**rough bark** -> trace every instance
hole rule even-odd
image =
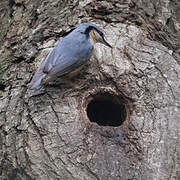
[[[73,1],[43,0],[36,1],[14,0],[1,0],[0,5],[1,26],[0,41],[0,164],[0,179],[16,180],[23,179],[29,180],[33,179],[88,180],[116,180],[139,179],[174,180],[180,179],[179,161],[180,143],[179,125],[180,113],[180,85],[179,81],[180,73],[179,59],[180,53],[180,15],[179,10],[180,4],[178,0],[171,1],[167,0],[123,0],[95,1],[91,0],[83,1],[77,0]],[[90,62],[76,78],[75,82],[78,87],[70,87],[67,83],[47,88],[47,93],[27,100],[26,96],[27,86],[40,62],[54,46],[56,42],[83,21],[92,21],[104,29],[108,42],[115,48],[111,50],[101,45],[96,45],[95,50]],[[87,116],[87,105],[98,93],[111,95],[126,106],[127,118],[121,125],[116,127],[106,126],[100,126],[96,123],[90,121]]]

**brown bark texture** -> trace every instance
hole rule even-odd
[[[110,180],[180,180],[180,108],[180,10],[180,0],[97,0],[13,0],[0,0],[0,7],[0,129],[0,179],[5,180]],[[69,83],[55,84],[46,88],[47,92],[42,95],[26,99],[27,86],[40,63],[52,49],[58,40],[67,34],[81,23],[88,21],[93,22],[104,30],[107,41],[113,46],[113,50],[97,43],[91,60],[74,80],[75,87],[70,86]],[[96,107],[92,102],[100,100],[123,105],[126,111],[123,121],[118,125],[113,126],[105,124],[99,124],[95,122],[87,115],[88,107],[93,111],[101,107]],[[111,123],[117,118],[110,114],[112,116]],[[103,119],[103,112],[98,118]],[[122,108],[118,106],[121,113]]]

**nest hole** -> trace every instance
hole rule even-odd
[[[91,122],[94,122],[101,126],[112,126],[114,127],[121,126],[124,121],[125,121],[127,116],[126,107],[125,103],[123,103],[123,99],[118,96],[115,96],[108,93],[105,93],[101,94],[101,93],[93,96],[87,105],[86,111],[88,117]]]

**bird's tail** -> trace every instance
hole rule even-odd
[[[47,74],[46,74],[40,70],[36,72],[33,78],[30,83],[29,85],[28,83],[28,95],[29,97],[38,95],[44,93],[44,86],[42,82],[43,79],[45,78]]]

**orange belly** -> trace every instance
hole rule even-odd
[[[71,79],[77,75],[82,69],[84,65],[81,66],[68,74],[67,76],[70,80]]]

